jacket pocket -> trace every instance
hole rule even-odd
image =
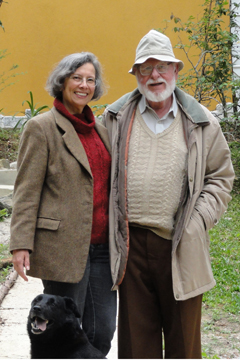
[[[58,230],[61,220],[52,219],[48,218],[45,218],[39,217],[37,220],[36,228],[38,228],[56,231],[57,230]]]
[[[205,219],[201,213],[201,212],[196,209],[194,209],[192,215],[190,217],[190,221],[195,221],[195,222],[200,229],[200,231],[204,231],[205,232],[206,230],[206,226]]]
[[[210,284],[213,280],[209,250],[209,240],[204,227],[204,222],[200,214],[194,208],[194,210],[189,221],[183,232],[181,240],[177,249],[177,259],[179,272],[183,294],[187,294],[202,288]]]

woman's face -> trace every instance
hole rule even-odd
[[[68,111],[72,114],[77,114],[82,113],[83,109],[91,100],[94,94],[95,90],[95,69],[92,63],[86,63],[78,68],[70,77],[65,79],[63,86],[62,96],[64,105]]]

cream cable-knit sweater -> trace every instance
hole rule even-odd
[[[128,164],[127,191],[129,223],[138,226],[150,229],[160,236],[166,239],[171,239],[174,222],[174,216],[178,207],[184,178],[187,149],[184,137],[181,115],[179,108],[176,117],[171,125],[164,131],[158,134],[154,134],[147,126],[142,117],[138,108],[137,109],[130,138],[129,149]]]

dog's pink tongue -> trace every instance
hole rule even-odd
[[[47,321],[45,320],[43,320],[39,318],[36,319],[37,327],[43,331],[47,330],[46,329]]]

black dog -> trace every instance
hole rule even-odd
[[[81,328],[77,319],[80,315],[74,301],[70,298],[43,294],[36,297],[32,302],[31,309],[28,318],[27,328],[31,343],[31,359],[67,359],[94,359],[105,358],[103,354],[97,349],[92,346],[83,330]]]

